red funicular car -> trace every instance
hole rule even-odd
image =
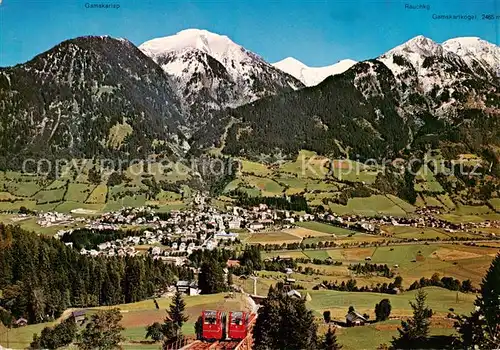
[[[249,316],[247,312],[236,311],[238,312],[229,312],[229,319],[228,334],[229,338],[234,339],[244,339],[247,335]]]
[[[221,340],[223,337],[223,329],[224,327],[222,318],[223,314],[219,311],[207,310],[202,312],[202,335],[204,339],[209,340]]]

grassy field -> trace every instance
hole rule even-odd
[[[349,306],[354,306],[357,311],[361,313],[367,313],[372,320],[374,317],[374,307],[381,299],[386,298],[390,300],[392,308],[391,316],[412,316],[412,310],[409,301],[413,301],[415,297],[416,291],[405,292],[397,295],[377,293],[353,292],[346,292],[323,290],[318,291],[310,290],[308,292],[312,299],[308,302],[308,306],[320,316],[324,310],[330,310],[333,319],[344,320]],[[456,313],[466,313],[473,310],[473,303],[476,297],[476,294],[466,294],[435,287],[428,287],[424,289],[427,294],[427,305],[439,316],[445,316],[449,313],[449,308],[454,308]]]
[[[356,350],[375,349],[378,345],[383,344],[389,345],[393,337],[397,337],[399,333],[398,334],[397,328],[401,326],[401,322],[398,320],[390,320],[360,327],[354,327],[344,328],[337,330],[337,334],[338,340],[344,350]],[[451,322],[443,319],[435,319],[431,321],[430,335],[433,336],[451,335],[455,333]],[[319,329],[325,328],[326,333],[326,327],[324,326]]]
[[[494,210],[500,211],[500,198],[492,198],[494,199],[490,199],[489,202],[492,207],[496,209]]]
[[[311,298],[307,305],[313,309],[319,320],[322,316],[323,311],[330,310],[333,319],[344,321],[349,306],[354,306],[359,313],[367,313],[371,319],[375,319],[374,308],[376,303],[385,298],[389,299],[392,307],[391,318],[408,318],[413,314],[409,302],[414,300],[416,291],[406,292],[396,295],[373,293],[354,293],[334,291],[308,291]],[[430,335],[450,335],[454,333],[453,322],[446,318],[450,308],[459,313],[468,313],[473,310],[473,303],[476,297],[474,294],[465,294],[434,287],[423,288],[427,294],[427,304],[435,313],[431,320]],[[342,328],[337,330],[338,342],[346,349],[352,350],[367,349],[374,349],[380,344],[390,344],[392,337],[398,335],[397,329],[400,325],[400,319],[393,319],[384,322],[380,322],[360,327]],[[320,325],[320,332],[326,332],[326,325]]]
[[[106,203],[106,198],[108,190],[107,186],[103,184],[99,184],[101,185],[96,186],[92,192],[89,196],[86,202],[92,204],[102,204]]]
[[[122,334],[126,337],[126,343],[141,341],[145,341],[145,327],[150,324],[157,321],[162,322],[166,315],[166,310],[171,302],[170,298],[158,298],[159,309],[156,309],[153,300],[147,300],[135,303],[114,306],[120,309],[123,317],[121,323],[125,330]],[[194,335],[194,324],[203,310],[210,309],[214,309],[226,311],[243,310],[251,310],[246,297],[240,294],[235,294],[234,298],[230,298],[227,294],[215,294],[199,296],[185,297],[186,307],[186,314],[189,318],[183,328],[183,333],[187,335]],[[8,334],[10,346],[17,348],[24,348],[28,347],[32,339],[34,333],[40,333],[43,328],[47,326],[53,326],[55,322],[49,323],[30,325],[25,327],[12,329]],[[7,342],[7,333],[0,333],[0,345],[6,346]],[[100,309],[109,309],[109,307],[99,307],[97,308],[91,308],[87,311],[90,315]],[[149,349],[141,344],[136,343],[134,348]],[[158,349],[159,345],[153,348]]]
[[[332,236],[326,233],[314,230],[299,226],[299,227],[288,229],[283,230],[283,232],[291,234],[299,238],[309,238],[314,237],[321,238],[330,237]]]
[[[309,265],[314,269],[325,271],[325,275],[320,274],[314,277],[318,284],[322,279],[335,280],[343,280],[353,277],[368,286],[381,281],[375,281],[372,276],[353,276],[347,269],[348,264],[365,263],[368,257],[371,263],[386,264],[397,274],[403,277],[403,285],[406,289],[410,284],[422,277],[430,278],[434,273],[438,273],[441,277],[448,276],[463,280],[470,279],[474,285],[478,286],[493,258],[498,252],[498,248],[468,246],[457,244],[407,244],[403,245],[397,245],[374,247],[323,249],[295,251],[266,252],[262,254],[263,258],[282,257],[302,258],[306,257],[324,260],[330,257],[335,261],[342,262],[342,268],[330,265]],[[298,275],[296,280],[308,282],[313,280],[309,277]],[[386,279],[385,282],[389,283],[393,279]],[[360,277],[370,277],[361,281]]]
[[[347,205],[345,206],[337,204],[330,204],[329,206],[332,211],[339,214],[357,214],[369,216],[382,215],[406,216],[407,212],[400,206],[388,197],[384,195],[372,195],[374,196],[360,198],[358,197],[349,199]]]
[[[45,189],[40,191],[36,193],[33,197],[37,202],[37,204],[49,203],[56,202],[62,202],[64,197],[66,190],[63,186],[63,188],[45,190]]]
[[[78,202],[84,203],[93,191],[96,186],[94,185],[82,183],[69,183],[68,185],[68,189],[65,198],[65,200],[69,201]]]
[[[254,244],[273,244],[294,243],[299,243],[303,240],[296,236],[289,233],[281,232],[262,232],[253,234],[248,238],[247,243]]]
[[[243,159],[240,160],[241,168],[241,173],[246,173],[256,175],[266,176],[271,173],[270,172],[266,165],[259,163]]]
[[[324,260],[328,258],[329,256],[327,251],[325,250],[305,250],[304,253],[311,259],[319,259]]]
[[[417,208],[432,207],[442,208],[444,215],[450,215],[452,219],[456,221],[467,222],[469,218],[475,221],[491,220],[494,214],[498,220],[500,214],[494,212],[500,207],[500,199],[495,198],[488,201],[478,200],[476,205],[472,206],[460,205],[460,198],[449,196],[436,178],[436,174],[443,171],[442,164],[438,162],[443,160],[443,156],[436,152],[426,155],[426,159],[437,161],[433,167],[426,164],[418,170],[415,179],[414,188],[418,195],[416,201],[413,205],[391,194],[383,194],[373,185],[382,168],[375,165],[367,165],[350,159],[335,159],[331,160],[314,152],[301,150],[295,160],[283,160],[279,166],[261,164],[240,158],[242,169],[237,178],[225,187],[225,194],[232,190],[238,189],[252,196],[275,196],[285,194],[289,195],[298,194],[304,196],[311,207],[324,206],[336,213],[342,215],[357,214],[371,216],[378,215],[411,216]],[[346,205],[338,204],[337,200],[342,193],[342,189],[351,186],[353,182],[360,184],[372,190],[373,195],[369,197],[357,197],[349,198]],[[462,161],[470,161],[467,155]]]
[[[60,178],[55,180],[33,175],[16,172],[0,172],[0,211],[17,211],[23,206],[31,210],[46,211],[54,210],[65,212],[80,208],[94,210],[99,213],[105,210],[117,210],[125,206],[142,206],[148,204],[158,205],[162,211],[167,211],[174,207],[184,207],[191,197],[191,189],[185,185],[180,185],[184,193],[184,197],[179,193],[168,191],[160,191],[156,197],[148,201],[145,194],[149,189],[142,180],[155,178],[157,182],[161,181],[172,182],[186,180],[188,177],[171,169],[163,169],[157,162],[148,165],[138,164],[132,166],[126,171],[127,176],[120,185],[107,186],[108,175],[104,173],[101,176],[101,183],[97,184],[89,182],[88,171],[94,166],[91,160],[75,160],[74,164],[63,172]],[[76,173],[75,166],[82,172]],[[180,170],[187,170],[179,165]],[[143,173],[145,167],[148,173]]]
[[[320,156],[313,152],[301,150],[295,161],[285,161],[278,167],[273,167],[243,159],[239,159],[242,165],[238,178],[227,184],[223,193],[238,189],[252,196],[277,196],[286,193],[287,195],[302,194],[311,206],[325,205],[326,201],[339,197],[341,188],[348,186],[341,181],[361,182],[367,185],[373,184],[380,170],[373,166],[367,166],[352,160],[339,159],[331,161],[326,157]],[[330,209],[339,214],[357,214],[372,215],[383,214],[399,216],[405,216],[414,211],[415,207],[404,201],[394,196],[375,195],[368,198],[351,198],[347,205],[329,204]],[[329,170],[330,165],[333,170]]]
[[[357,233],[354,231],[336,226],[324,223],[312,221],[307,221],[305,222],[297,222],[297,225],[308,229],[329,234],[333,234],[337,236],[346,236]]]
[[[447,240],[455,238],[482,239],[492,233],[500,234],[499,230],[495,228],[478,228],[473,232],[448,232],[442,229],[428,227],[426,228],[418,228],[410,226],[393,226],[391,225],[381,226],[381,231],[384,235],[376,235],[363,233],[345,228],[336,226],[326,223],[311,221],[295,222],[296,228],[283,230],[282,233],[292,235],[303,239],[302,244],[317,244],[321,242],[334,242],[337,244],[363,242],[369,243],[387,241],[395,241],[403,239],[434,240]],[[246,241],[252,243],[271,244],[280,244],[291,239],[285,235],[257,233],[259,234],[250,234],[250,239]]]

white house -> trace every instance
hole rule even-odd
[[[238,234],[236,233],[229,232],[227,233],[223,231],[220,232],[215,234],[214,237],[217,240],[227,240],[234,241],[238,236]]]

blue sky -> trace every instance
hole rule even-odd
[[[0,67],[24,62],[66,39],[84,35],[108,35],[127,38],[137,45],[152,38],[170,35],[187,28],[200,28],[227,35],[236,42],[257,53],[271,63],[289,56],[294,57],[311,66],[320,66],[334,63],[345,58],[360,60],[376,57],[391,48],[417,35],[424,35],[438,42],[457,36],[478,36],[491,42],[499,43],[500,20],[481,20],[481,14],[500,14],[500,4],[496,5],[494,0],[447,0],[410,1],[388,0],[299,1],[253,0],[231,0],[179,1],[157,0],[0,0]],[[432,20],[432,14],[470,14],[479,16],[477,20]],[[115,3],[120,5],[120,9],[86,9],[85,3]],[[430,4],[430,10],[405,10],[405,4]]]

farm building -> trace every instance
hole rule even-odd
[[[253,223],[249,224],[248,228],[251,230],[260,230],[264,228],[264,225],[261,223]]]
[[[180,280],[176,284],[176,288],[178,292],[184,293],[191,296],[196,295],[200,294],[199,293],[198,287],[196,282],[192,282]]]
[[[226,263],[227,267],[236,267],[240,266],[240,264],[239,260],[234,260],[228,259]]]
[[[86,318],[86,310],[79,310],[71,313],[71,315],[75,320],[76,323],[82,325]]]
[[[235,218],[228,222],[228,225],[229,229],[237,229],[241,228],[241,219],[237,218]]]
[[[16,328],[17,327],[23,327],[27,325],[28,323],[28,321],[24,318],[21,318],[17,319],[14,323]]]
[[[355,311],[350,311],[346,316],[346,322],[348,326],[360,326],[364,325],[367,321],[367,319],[362,315]]]
[[[215,240],[227,240],[234,241],[238,236],[238,234],[237,233],[221,231],[214,235]]]
[[[295,297],[299,299],[302,297],[300,293],[296,290],[291,290],[286,294],[290,297]]]

